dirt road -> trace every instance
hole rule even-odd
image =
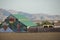
[[[43,32],[39,33],[0,33],[0,40],[60,40],[60,33],[58,32]]]

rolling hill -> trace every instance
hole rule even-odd
[[[60,15],[50,15],[42,13],[36,14],[31,14],[20,11],[10,10],[0,9],[0,19],[1,21],[3,17],[3,19],[11,14],[17,13],[26,17],[30,20],[32,21],[37,20],[60,20]]]

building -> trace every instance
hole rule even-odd
[[[10,28],[14,31],[16,31],[17,26],[16,28],[16,26],[18,23],[21,24],[21,30],[24,30],[24,27],[26,32],[29,27],[33,27],[37,25],[31,21],[23,15],[21,15],[17,13],[18,14],[13,14],[9,16],[5,19],[5,23],[6,22],[10,24]]]
[[[54,23],[54,27],[56,28],[60,28],[60,22],[56,22],[58,23]]]

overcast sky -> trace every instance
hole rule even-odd
[[[10,10],[14,9],[13,10],[21,11],[33,14],[34,13],[40,13],[53,14],[60,14],[60,0],[0,0],[0,8],[7,9],[7,10],[12,9]]]

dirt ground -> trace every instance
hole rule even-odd
[[[41,32],[39,33],[0,33],[0,40],[60,40],[60,32]]]

